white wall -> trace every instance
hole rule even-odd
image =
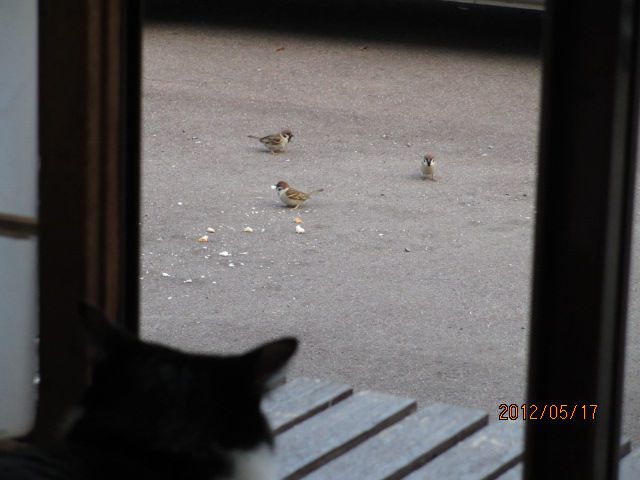
[[[37,0],[0,0],[0,213],[35,217],[37,213],[37,180],[38,166],[37,121]],[[36,391],[34,381],[36,367],[37,283],[37,239],[0,238],[0,437],[26,433],[31,427],[35,406]]]

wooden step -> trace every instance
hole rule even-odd
[[[622,475],[623,467],[625,460],[624,460],[631,450],[631,442],[628,437],[624,437],[621,439],[620,456],[622,458],[620,466],[620,472],[619,479],[622,480],[640,479],[640,462],[637,467],[637,475],[626,478]],[[502,475],[497,478],[497,480],[522,480],[524,473],[523,463],[521,461],[519,464],[512,468]]]
[[[297,479],[314,470],[366,440],[387,427],[394,424],[415,410],[416,404],[414,400],[373,392],[362,391],[352,396],[280,434],[276,438],[276,453],[278,465],[278,479]]]
[[[496,480],[522,480],[524,471],[522,462],[518,464],[503,474],[499,476]]]
[[[488,480],[493,479],[505,472],[521,460],[524,450],[524,422],[497,422],[477,432],[450,449],[407,477],[406,480]]]
[[[636,448],[631,454],[626,456],[622,459],[620,463],[619,473],[618,480],[636,480],[640,479],[640,449]]]
[[[361,480],[383,480],[400,478],[414,470],[487,424],[488,416],[484,411],[441,404],[434,404],[428,406],[366,441],[357,447],[310,474],[304,480],[334,480],[338,479]]]
[[[352,388],[343,384],[336,384],[304,377],[300,377],[290,381],[275,389],[263,400],[262,407],[275,435],[281,433],[312,416],[346,398],[352,394]]]

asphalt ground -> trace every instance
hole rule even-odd
[[[189,350],[220,353],[237,352],[282,335],[298,336],[302,345],[288,375],[316,377],[416,398],[420,403],[441,402],[484,408],[497,418],[499,403],[523,403],[525,394],[541,66],[539,14],[502,10],[408,5],[365,8],[355,2],[343,7],[311,4],[303,12],[282,1],[261,6],[239,3],[223,10],[206,1],[151,9],[144,31],[143,108],[144,143],[142,281],[143,336]],[[638,366],[638,281],[634,278],[628,349],[625,430],[635,442],[640,442]],[[297,213],[281,206],[270,186],[281,179],[302,190],[325,188]],[[295,136],[286,154],[271,155],[247,135],[263,135],[291,127]],[[435,182],[421,180],[418,165],[425,152],[435,154],[440,176]],[[305,234],[296,234],[294,219],[299,214]],[[208,243],[196,242],[207,233]]]

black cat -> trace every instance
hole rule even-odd
[[[186,353],[160,345],[141,341],[113,326],[96,311],[89,308],[84,314],[91,339],[92,380],[60,446],[47,449],[31,447],[9,453],[0,452],[0,480],[65,479],[116,480],[120,479],[181,480],[276,480],[276,470],[273,455],[273,437],[260,407],[261,399],[295,352],[298,342],[293,338],[286,338],[268,343],[243,355],[219,356]]]

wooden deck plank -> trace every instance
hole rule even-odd
[[[523,465],[524,464],[520,463],[503,474],[499,476],[496,480],[522,480],[524,471]]]
[[[406,478],[406,480],[486,480],[493,479],[505,472],[521,460],[524,450],[524,427],[523,422],[497,422],[479,431],[457,445],[442,454]]]
[[[480,410],[440,404],[432,404],[376,435],[355,448],[310,474],[304,480],[332,480],[339,479],[362,480],[387,480],[401,478],[487,424],[488,418],[487,414]]]
[[[276,437],[276,451],[278,466],[278,479],[297,479],[321,466],[364,441],[383,429],[397,422],[416,409],[416,404],[414,400],[373,392],[363,391],[354,395],[282,433]]]
[[[624,469],[625,459],[630,457],[627,457],[631,450],[631,441],[629,437],[624,437],[621,439],[620,454],[621,459],[620,470],[620,474],[619,476],[620,480],[629,480],[633,479],[635,480],[640,479],[640,459],[638,460],[638,464],[635,476],[632,476],[625,478],[622,473]],[[524,472],[523,463],[521,462],[497,478],[496,480],[522,480]]]
[[[631,454],[626,456],[621,460],[619,472],[619,480],[636,480],[640,479],[640,449],[636,448]]]
[[[351,395],[353,391],[348,385],[332,383],[303,377],[299,377],[273,390],[269,396],[263,400],[262,407],[272,429],[275,434],[281,433],[301,422]]]

